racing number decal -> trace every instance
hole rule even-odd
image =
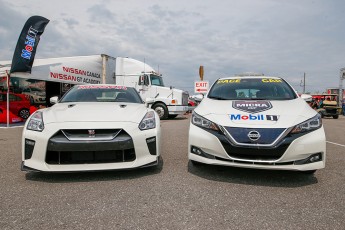
[[[263,81],[261,82],[266,83],[282,83],[282,80],[280,79],[270,79],[266,78],[261,80]]]
[[[241,79],[226,79],[222,80],[218,80],[217,83],[217,84],[221,84],[234,83],[240,83]]]

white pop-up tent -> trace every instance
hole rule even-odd
[[[9,76],[8,73],[10,69],[10,65],[8,64],[0,64],[0,77],[3,78],[5,77],[6,78],[7,86],[7,104],[6,108],[7,114],[6,113],[7,120],[6,118],[7,122],[7,127],[9,127],[9,87],[10,89],[9,84],[9,78],[8,80]]]

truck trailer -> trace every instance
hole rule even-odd
[[[170,87],[165,87],[161,73],[156,72],[152,67],[141,61],[125,57],[114,57],[104,54],[99,55],[81,56],[51,58],[39,59],[35,59],[31,73],[21,73],[19,72],[11,73],[11,78],[15,77],[65,83],[73,85],[78,84],[114,84],[133,87],[137,89],[144,102],[149,102],[149,106],[155,110],[161,119],[173,118],[188,111],[188,92]],[[1,61],[0,65],[2,72],[10,69],[11,61]]]

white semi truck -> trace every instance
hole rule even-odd
[[[173,118],[188,111],[188,93],[181,90],[170,87],[164,87],[163,80],[161,74],[157,73],[152,67],[143,62],[131,58],[117,57],[113,57],[103,54],[98,55],[65,57],[56,58],[35,59],[31,74],[27,73],[11,73],[11,77],[16,77],[74,84],[102,84],[102,83],[123,85],[136,88],[144,101],[149,102],[151,107],[158,113],[161,119]],[[10,61],[2,61],[0,64],[1,69],[5,70],[10,68]]]

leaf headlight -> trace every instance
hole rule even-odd
[[[25,127],[29,130],[37,131],[42,132],[44,128],[43,116],[42,112],[38,111],[33,114],[28,122],[27,126]]]
[[[154,111],[150,111],[149,113],[148,111],[142,120],[139,125],[139,129],[141,130],[145,130],[152,129],[156,127],[155,113]]]
[[[199,115],[193,111],[192,116],[192,124],[193,124],[199,127],[209,129],[216,131],[219,131],[219,129],[218,125],[211,121]]]
[[[317,114],[317,115],[310,119],[297,125],[292,129],[291,133],[293,134],[307,132],[315,130],[321,128],[322,124],[322,119],[320,114]]]

